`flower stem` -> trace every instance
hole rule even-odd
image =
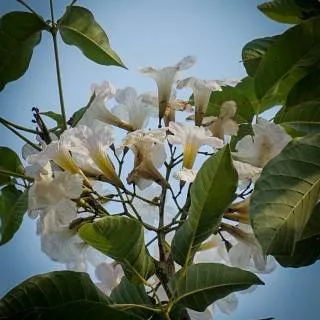
[[[34,181],[34,178],[29,176],[27,176],[23,174],[13,172],[1,169],[0,170],[0,174],[2,175],[11,176],[15,177],[20,178],[31,181]]]
[[[35,144],[31,141],[16,130],[10,126],[6,123],[3,122],[1,123],[16,135],[24,141],[30,145],[34,148],[39,151],[41,151],[41,148],[37,145]]]
[[[9,125],[17,129],[27,132],[34,134],[38,134],[38,132],[36,130],[30,129],[26,127],[19,125],[16,124],[1,117],[0,118],[0,123]]]
[[[67,124],[65,108],[64,103],[63,93],[61,75],[60,69],[59,56],[57,40],[57,28],[54,19],[53,0],[50,0],[50,8],[52,24],[51,32],[53,40],[54,48],[55,61],[57,77],[59,94],[60,106],[63,123],[63,129],[66,130],[67,128]]]

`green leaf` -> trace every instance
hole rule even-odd
[[[262,58],[265,54],[269,48],[275,41],[279,36],[275,36],[271,37],[267,37],[255,39],[249,42],[243,47],[242,52],[242,60],[245,68],[249,76],[253,77],[255,75],[256,71],[258,68]]]
[[[319,81],[320,77],[320,70],[316,69],[315,71],[311,72],[305,77],[303,78],[295,84],[288,94],[285,104],[286,109],[288,109],[295,106],[307,101],[311,101],[316,99],[320,99],[320,85]]]
[[[44,115],[50,118],[55,121],[58,127],[63,127],[64,123],[62,115],[51,111],[47,111],[49,112],[41,112],[40,114]]]
[[[82,319],[99,320],[103,319],[136,320],[140,318],[129,314],[122,311],[118,310],[111,305],[110,306],[103,303],[91,301],[83,301],[85,300],[62,304],[64,305],[51,308],[40,308],[34,311],[27,315],[27,319],[30,320],[34,319],[35,320],[41,319],[42,320],[51,320],[64,319],[68,320],[75,319]],[[21,319],[21,316],[16,320]]]
[[[297,5],[295,0],[272,0],[274,1],[269,1],[262,4],[258,5],[258,9],[262,11],[269,18],[278,22],[290,24],[297,24],[301,22],[301,8]]]
[[[300,240],[308,239],[309,238],[320,235],[320,202],[318,202],[314,208],[310,218],[306,225],[306,226],[301,237],[300,236]]]
[[[288,108],[284,107],[279,111],[275,117],[274,122],[282,125],[286,128],[293,129],[296,133],[300,133],[300,135],[311,133],[320,133],[320,98],[312,101],[307,101],[293,107]]]
[[[32,55],[34,47],[41,41],[41,31],[47,28],[45,22],[35,15],[31,13],[23,12],[11,12],[4,15],[0,19],[0,92],[4,88],[6,84],[19,78],[25,73],[28,68]]]
[[[236,87],[243,95],[245,95],[250,102],[255,113],[258,114],[263,112],[276,105],[283,103],[286,97],[287,92],[277,91],[272,92],[272,95],[268,96],[264,96],[262,99],[258,99],[255,92],[254,78],[249,76],[240,81]],[[282,89],[281,87],[277,89]]]
[[[27,190],[23,192],[10,185],[5,187],[1,189],[0,198],[0,237],[1,235],[0,245],[4,244],[11,240],[19,228],[22,222],[24,214],[28,207],[28,195]]]
[[[128,279],[133,282],[138,283],[142,283],[144,279],[148,279],[155,271],[154,263],[145,246],[144,241],[144,230],[141,224],[136,220],[118,216],[108,216],[97,221],[83,225],[78,232],[81,238],[91,246],[105,254],[120,262]]]
[[[190,194],[191,198],[191,204],[187,219],[178,230],[175,235],[172,242],[172,255],[175,261],[181,265],[190,263],[196,250],[201,243],[217,230],[221,222],[224,211],[234,199],[238,180],[237,172],[233,166],[229,147],[228,145],[209,158],[201,167],[191,188]]]
[[[202,312],[211,304],[217,300],[226,296],[233,292],[247,289],[252,285],[260,285],[264,283],[253,273],[237,268],[215,263],[202,263],[192,265],[184,269],[179,270],[169,281],[168,285],[173,293],[174,304],[181,302],[185,307]]]
[[[286,88],[280,91],[290,90],[294,84],[307,74],[306,67],[310,67],[316,65],[320,60],[320,16],[306,21],[288,30],[278,37],[276,41],[269,48],[263,57],[255,74],[255,85],[257,97],[261,98],[269,93],[276,88],[281,85]]]
[[[126,277],[123,277],[119,285],[115,288],[113,290],[110,297],[113,302],[117,304],[126,304],[131,305],[126,308],[125,312],[132,314],[143,319],[147,319],[151,316],[151,312],[140,307],[141,306],[146,306],[155,307],[152,303],[151,299],[146,293],[144,285],[140,284],[134,284],[129,281]]]
[[[111,49],[107,35],[101,27],[95,20],[91,12],[85,8],[78,6],[69,6],[63,16],[58,22],[58,27],[63,41],[67,44],[77,46],[87,58],[99,64],[106,65],[113,65],[126,68],[118,55]]]
[[[14,173],[23,174],[24,172],[24,168],[18,156],[14,151],[9,148],[5,147],[0,147],[0,169],[5,171],[8,172],[8,175],[0,174],[0,186],[3,185],[9,184],[11,182],[10,173]]]
[[[206,116],[219,116],[221,106],[224,102],[232,100],[236,102],[237,106],[237,111],[235,116],[235,120],[239,123],[247,123],[252,121],[254,114],[254,110],[250,102],[246,96],[236,87],[227,86],[223,86],[222,91],[218,91],[212,92],[206,112]]]
[[[301,267],[308,266],[314,263],[320,259],[320,236],[318,235],[313,237],[298,241],[295,246],[294,252],[290,255],[276,255],[275,257],[279,264],[284,267],[291,267],[296,268]]]
[[[314,207],[319,198],[320,184],[320,134],[304,136],[303,138],[295,139],[286,146],[279,155],[268,162],[256,184],[250,202],[250,211],[251,223],[256,237],[260,243],[265,254],[282,255],[291,255],[294,251],[296,242],[299,241],[308,222],[312,213]]]
[[[303,21],[312,17],[320,15],[320,3],[316,0],[272,0],[257,6],[266,16],[267,16],[271,19],[281,23],[292,24],[297,24]]]
[[[90,319],[100,320],[101,318],[128,319],[134,318],[124,313],[108,307],[112,301],[96,287],[91,280],[88,274],[84,273],[69,271],[57,271],[32,277],[20,284],[4,296],[0,302],[0,315],[12,319],[41,319],[82,319],[87,318],[84,316],[90,316]]]

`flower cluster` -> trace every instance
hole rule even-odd
[[[173,66],[160,69],[144,68],[141,72],[154,78],[158,89],[157,93],[138,94],[131,86],[117,91],[109,81],[92,87],[92,100],[79,121],[57,136],[48,144],[42,143],[42,151],[31,154],[27,159],[30,165],[37,165],[35,180],[29,191],[29,216],[38,219],[38,232],[41,238],[42,249],[51,259],[66,264],[69,269],[86,270],[88,261],[95,267],[99,287],[108,294],[120,281],[123,271],[120,263],[104,256],[84,242],[76,233],[82,224],[96,221],[108,215],[124,216],[139,221],[151,235],[146,235],[150,240],[147,245],[150,253],[154,252],[154,259],[161,260],[164,255],[159,252],[152,236],[159,234],[159,230],[166,230],[163,236],[169,251],[172,237],[179,224],[185,220],[190,200],[189,190],[203,164],[203,157],[213,156],[231,139],[237,135],[239,125],[236,121],[237,105],[235,101],[224,101],[217,117],[207,117],[206,112],[212,91],[222,90],[223,85],[236,85],[236,80],[200,80],[193,77],[179,79],[179,72],[190,68],[196,61],[189,55]],[[260,118],[253,126],[253,135],[247,135],[238,141],[232,154],[233,162],[239,176],[239,199],[223,212],[223,219],[218,231],[200,245],[194,257],[194,262],[217,262],[258,273],[268,273],[274,269],[275,263],[272,259],[264,257],[260,246],[253,234],[250,224],[248,211],[251,188],[250,183],[258,178],[264,166],[286,146],[290,138],[281,127]],[[226,313],[232,312],[237,304],[237,296],[233,294],[216,302],[215,306]],[[175,89],[192,87],[194,110],[190,100],[177,99]],[[191,317],[209,319],[212,315],[213,307],[209,307],[204,313],[189,310]],[[156,286],[159,300],[167,300],[168,296],[161,286]],[[194,126],[175,119],[194,119]],[[116,104],[112,109],[108,105],[112,100]],[[181,267],[174,264],[173,269],[177,270]],[[186,112],[195,111],[187,117]],[[245,190],[240,190],[245,183]]]

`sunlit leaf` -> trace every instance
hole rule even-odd
[[[191,188],[191,204],[187,219],[182,226],[178,230],[175,235],[172,242],[172,255],[175,261],[181,265],[190,263],[196,250],[200,244],[216,231],[220,224],[224,211],[234,199],[237,183],[237,173],[233,166],[229,147],[228,145],[209,158],[201,167]]]
[[[146,248],[144,242],[144,230],[142,226],[138,221],[118,216],[108,216],[94,222],[83,225],[79,230],[80,237],[91,246],[105,254],[120,262],[128,279],[133,282],[138,283],[143,282],[143,279],[148,279],[155,271],[153,261]]]
[[[247,72],[249,76],[254,76],[258,68],[262,58],[271,45],[272,45],[279,36],[274,36],[272,37],[267,37],[255,39],[249,42],[243,47],[242,52],[242,61]]]
[[[25,73],[28,68],[32,55],[34,47],[41,41],[41,31],[46,29],[46,24],[42,19],[31,13],[25,12],[11,12],[4,15],[0,18],[0,91],[4,88],[6,84],[19,78]]]
[[[22,222],[25,213],[28,207],[28,195],[27,191],[23,192],[10,185],[5,187],[1,189],[0,196],[0,246],[6,243],[12,239],[14,235],[18,230]]]
[[[256,184],[250,202],[250,212],[251,222],[256,236],[260,243],[265,254],[282,255],[290,255],[294,252],[296,243],[300,239],[312,213],[314,207],[319,198],[320,184],[320,134],[315,134],[296,139],[289,143],[284,150],[267,164]]]
[[[307,74],[307,68],[316,64],[320,61],[320,16],[306,21],[288,30],[278,37],[274,43],[269,48],[263,57],[255,74],[255,85],[257,97],[262,98],[280,85],[285,85],[287,91],[289,91],[293,85]]]
[[[184,306],[197,311],[203,311],[211,304],[217,300],[226,296],[233,292],[247,289],[252,285],[260,285],[264,283],[253,273],[237,268],[215,263],[203,263],[191,265],[185,269],[187,270],[182,269],[175,274],[170,280],[168,284],[173,293],[174,303],[181,302]]]
[[[104,65],[113,65],[123,67],[125,67],[119,56],[111,49],[108,37],[104,30],[101,27],[95,20],[93,14],[88,9],[78,6],[71,6],[67,7],[66,11],[62,18],[58,22],[58,27],[63,41],[67,44],[77,46],[83,53],[86,57],[95,62]]]
[[[318,0],[272,0],[257,6],[265,15],[274,20],[278,22],[289,24],[297,24],[307,19],[320,15],[320,5]]]
[[[93,320],[100,320],[101,318],[116,319],[134,319],[136,318],[108,306],[112,301],[96,287],[91,280],[88,274],[70,271],[57,271],[49,273],[35,276],[28,279],[17,286],[4,296],[0,302],[0,315],[8,319],[80,319],[89,318]]]
[[[297,24],[302,21],[301,16],[301,8],[297,5],[295,0],[272,0],[259,5],[258,4],[258,9],[262,11],[265,15],[274,20],[278,22],[286,23],[291,24]]]

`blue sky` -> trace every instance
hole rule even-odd
[[[78,4],[92,10],[96,19],[107,32],[113,49],[120,55],[129,70],[98,65],[86,59],[77,48],[60,44],[61,65],[66,107],[69,117],[76,110],[86,104],[90,95],[90,84],[110,80],[118,88],[133,86],[139,93],[155,90],[155,84],[151,79],[140,74],[137,69],[147,66],[169,66],[175,64],[183,57],[191,54],[197,57],[197,64],[183,74],[206,79],[237,78],[245,77],[245,73],[241,60],[241,49],[249,41],[255,38],[282,33],[288,26],[275,23],[263,16],[255,7],[262,1],[250,0],[115,0],[104,1],[91,0],[79,0]],[[217,313],[216,319],[225,319],[250,320],[273,316],[277,319],[308,320],[318,319],[317,310],[320,291],[319,262],[311,267],[295,270],[279,269],[274,273],[264,277],[265,286],[257,289],[253,294],[239,295],[240,303],[235,313],[228,317]],[[25,75],[16,82],[8,84],[0,94],[0,115],[14,122],[31,127],[31,107],[38,107],[42,111],[59,110],[59,102],[53,61],[53,47],[49,34],[44,34],[41,44],[36,48],[29,69]],[[41,252],[39,240],[35,234],[35,223],[26,217],[23,225],[13,240],[7,245],[0,247],[0,296],[23,280],[32,275],[62,268],[59,264],[52,262]],[[11,146],[18,151],[23,144],[4,128],[0,127],[1,145]],[[49,1],[28,0],[29,4],[47,19],[49,19]],[[22,6],[13,0],[0,1],[0,14],[15,10],[24,10]],[[67,1],[55,1],[56,18],[62,15]]]

